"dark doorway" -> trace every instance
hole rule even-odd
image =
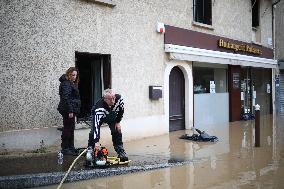
[[[172,131],[181,130],[185,129],[185,81],[183,73],[178,67],[174,67],[171,71],[170,73],[169,80],[169,129],[170,133]]]
[[[102,91],[107,88],[111,88],[111,66],[110,55],[75,52],[75,56],[76,62],[76,66],[79,71],[79,77],[80,79],[78,88],[79,88],[81,99],[81,111],[78,116],[78,120],[86,121],[90,119],[91,111],[92,106],[102,97]]]

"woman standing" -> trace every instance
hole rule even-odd
[[[80,112],[81,102],[78,87],[79,78],[78,71],[75,67],[70,67],[66,72],[66,74],[64,74],[59,78],[60,84],[59,89],[60,101],[58,106],[58,110],[61,115],[62,115],[63,119],[63,128],[61,138],[62,142],[61,143],[62,153],[66,155],[77,155],[76,150],[74,146],[74,138],[75,120],[75,116]]]

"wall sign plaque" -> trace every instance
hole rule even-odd
[[[239,89],[240,85],[240,74],[238,73],[233,73],[233,88],[235,89]]]

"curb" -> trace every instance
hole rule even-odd
[[[118,167],[114,168],[100,169],[85,170],[77,171],[71,171],[68,176],[65,182],[71,182],[96,178],[113,176],[118,175],[133,173],[147,171],[156,169],[167,168],[184,165],[194,162],[192,161],[185,161],[183,162],[167,163],[150,165],[138,166]],[[5,176],[0,177],[0,189],[12,189],[27,188],[44,186],[48,185],[59,184],[64,176],[66,172],[55,172],[51,173],[29,174],[25,175]]]

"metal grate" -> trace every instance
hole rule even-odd
[[[280,114],[284,115],[284,73],[281,73],[279,78],[280,80],[280,98],[279,96],[280,104]]]

